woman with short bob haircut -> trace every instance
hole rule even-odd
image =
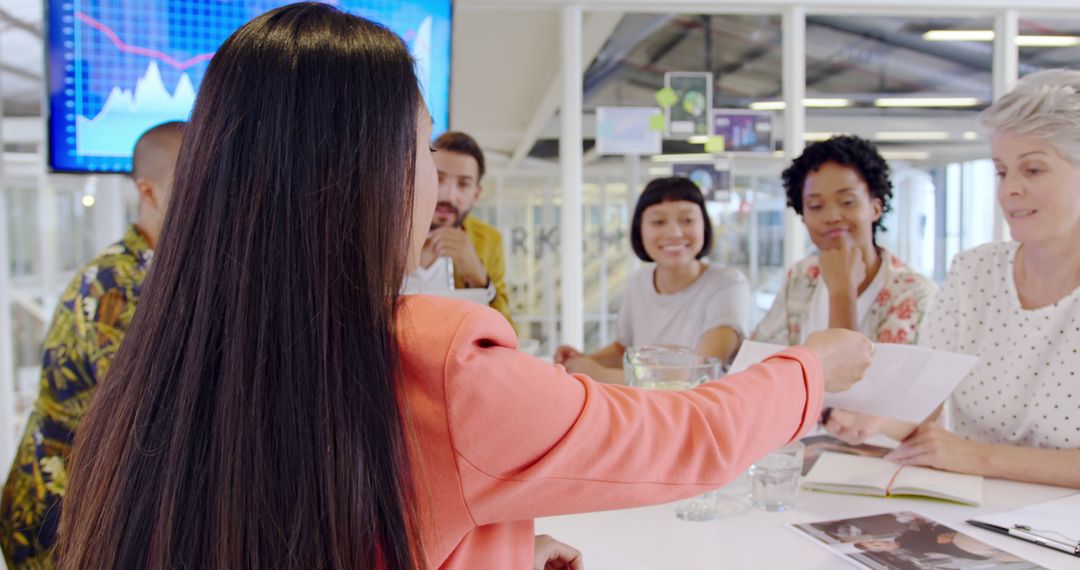
[[[323,4],[299,3],[272,10],[240,28],[224,42],[210,63],[184,139],[163,235],[133,324],[78,433],[59,533],[59,567],[73,570],[318,568],[322,569],[527,568],[533,564],[535,517],[671,501],[722,485],[763,454],[803,433],[817,419],[823,391],[847,388],[869,364],[870,341],[842,330],[823,333],[745,372],[686,392],[655,393],[601,384],[518,352],[513,329],[500,314],[485,306],[436,297],[398,297],[403,279],[416,265],[437,202],[438,180],[429,145],[432,127],[405,43],[385,28]]]
[[[572,347],[562,346],[556,352],[556,363],[564,364],[570,372],[584,373],[603,382],[625,383],[622,365],[626,348],[650,345],[670,345],[690,348],[701,354],[731,362],[749,328],[751,296],[748,280],[736,269],[709,264],[702,261],[713,248],[713,232],[702,193],[694,182],[684,177],[669,177],[652,180],[643,190],[633,213],[630,241],[634,252],[642,261],[654,264],[640,269],[630,277],[624,291],[617,324],[617,339],[607,346],[585,356]]]

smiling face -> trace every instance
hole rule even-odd
[[[839,248],[849,240],[860,248],[871,248],[873,244],[873,224],[882,217],[883,205],[880,199],[873,197],[865,181],[857,170],[831,162],[827,162],[807,175],[803,188],[803,218],[813,242],[820,250]]]
[[[693,262],[704,246],[705,222],[700,206],[691,201],[668,201],[655,204],[645,209],[642,215],[641,224],[642,244],[647,254],[661,267],[678,267]]]
[[[1080,167],[1063,158],[1049,142],[1033,137],[998,130],[991,138],[992,153],[998,180],[997,196],[1014,240],[1021,242],[1041,242],[1057,238],[1070,239],[1080,231]]]

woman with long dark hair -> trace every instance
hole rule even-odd
[[[803,433],[819,416],[823,388],[843,390],[859,377],[869,362],[870,343],[853,332],[826,332],[747,371],[684,393],[656,393],[599,384],[518,352],[513,331],[502,316],[486,307],[447,299],[397,296],[404,276],[414,267],[434,210],[438,184],[429,147],[431,126],[404,43],[383,27],[324,5],[303,3],[270,11],[241,28],[224,43],[209,65],[185,138],[163,237],[132,327],[78,434],[61,523],[59,561],[63,569],[164,568],[524,568],[533,563],[533,517],[669,501],[720,486],[764,453]]]

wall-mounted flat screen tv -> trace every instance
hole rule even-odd
[[[188,119],[203,75],[216,49],[235,29],[263,12],[291,2],[279,0],[49,0],[48,9],[49,156],[51,169],[62,172],[130,172],[132,148],[140,133],[162,122]],[[435,125],[435,135],[448,128],[449,111],[452,11],[452,0],[339,0],[332,5],[384,24],[404,38],[417,61],[417,69]]]

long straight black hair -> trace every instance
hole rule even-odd
[[[78,433],[59,535],[59,565],[65,569],[423,568],[406,431],[400,410],[394,316],[410,232],[420,96],[412,61],[402,40],[383,27],[322,4],[302,3],[276,9],[254,19],[229,37],[209,64],[183,144],[163,235],[133,324]]]

